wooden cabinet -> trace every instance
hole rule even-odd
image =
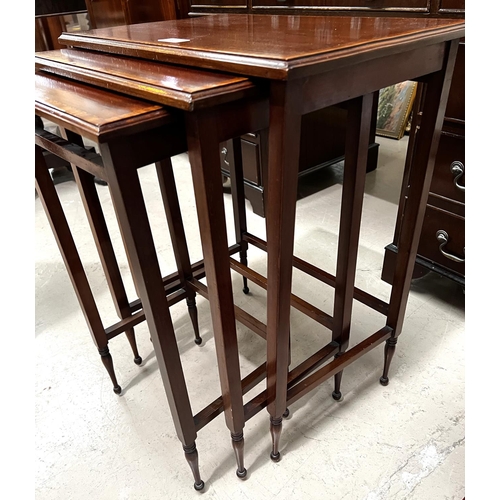
[[[293,11],[321,14],[342,15],[348,12],[363,15],[382,15],[409,16],[414,15],[463,17],[465,12],[465,0],[177,0],[180,11],[184,17],[197,13],[220,12],[233,12],[242,11],[250,13],[271,13],[276,14]]]
[[[406,12],[410,11],[423,12],[429,12],[429,0],[252,0],[252,9],[260,9],[266,7],[279,7],[288,9],[292,8],[336,10],[363,11],[399,11]]]
[[[435,167],[430,189],[422,233],[419,244],[416,264],[413,277],[418,278],[432,271],[452,279],[463,286],[465,282],[465,109],[465,42],[460,44],[442,131],[436,158]],[[386,247],[382,272],[382,278],[391,284],[394,270],[399,234],[399,225],[405,205],[404,191],[400,199],[394,241]],[[418,119],[414,124],[409,147],[412,148],[418,123]],[[408,164],[405,169],[404,179],[408,178],[409,170]]]
[[[177,19],[175,4],[175,0],[85,0],[91,24],[93,28],[102,28],[128,24],[132,24],[165,20],[173,19]]]

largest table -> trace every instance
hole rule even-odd
[[[381,383],[388,384],[388,370],[403,323],[420,233],[459,40],[465,33],[464,20],[388,18],[240,15],[222,15],[118,27],[62,35],[60,41],[71,46],[148,59],[235,73],[252,77],[269,87],[270,118],[267,211],[267,250],[268,254],[267,303],[267,408],[270,415],[273,444],[271,458],[278,460],[283,414],[288,406],[335,374],[334,398],[340,398],[340,385],[343,369],[354,360],[385,341],[385,360]],[[302,115],[345,101],[348,109],[347,136],[334,302],[332,339],[340,348],[336,358],[297,384],[289,384],[290,315],[294,233],[301,123]],[[348,350],[353,301],[355,297],[355,275],[373,92],[406,79],[425,83],[421,122],[411,162],[409,185],[393,284],[389,303],[385,305],[374,296],[368,299],[387,316],[386,325],[352,348]]]

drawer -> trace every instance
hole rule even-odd
[[[423,227],[418,249],[418,254],[423,257],[429,260],[464,276],[465,276],[465,262],[457,262],[456,259],[465,259],[465,220],[464,218],[428,205],[426,210]],[[438,231],[441,236],[438,238]]]
[[[378,11],[400,11],[429,12],[429,0],[253,0],[252,4],[254,8],[286,7],[303,8],[309,8],[314,7],[316,11],[323,8],[326,10],[331,10],[335,9],[340,10]]]
[[[442,133],[441,136],[432,180],[430,190],[431,193],[448,198],[461,203],[465,203],[465,137],[451,134]],[[459,174],[462,170],[463,174]]]

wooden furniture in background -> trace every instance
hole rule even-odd
[[[452,280],[465,287],[465,42],[460,42],[447,108],[437,154],[435,169],[430,190],[414,273],[414,280],[432,271]],[[396,227],[393,242],[386,247],[382,272],[382,280],[392,283],[400,233],[400,225],[405,207],[406,200],[405,196],[406,190],[403,190],[400,197]],[[417,107],[410,137],[409,148],[413,150],[420,121],[417,98]],[[403,185],[407,187],[411,164],[406,162]]]
[[[91,24],[95,28],[99,28],[130,24],[175,19],[177,18],[175,0],[85,0]]]
[[[86,6],[85,0],[35,0],[35,51],[46,51],[64,47],[58,43],[58,38],[63,31],[71,31],[79,29],[88,29],[92,26],[88,25]]]

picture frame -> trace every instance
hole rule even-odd
[[[399,140],[404,136],[405,130],[411,113],[417,90],[417,83],[412,81],[406,81],[381,89],[379,93],[379,97],[376,126],[376,135],[392,138]]]

